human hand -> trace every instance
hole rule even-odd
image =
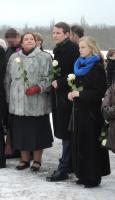
[[[79,96],[79,91],[71,91],[73,92],[69,92],[68,95],[68,99],[71,101],[73,101],[74,98]]]
[[[68,99],[71,101],[73,101],[72,92],[69,92],[68,95]]]
[[[57,80],[53,80],[55,81],[52,81],[52,87],[56,89],[57,88],[58,88]]]
[[[71,94],[72,98],[79,97],[79,91],[75,90],[76,91],[72,91]]]
[[[41,87],[39,86],[32,86],[28,88],[27,88],[25,92],[25,93],[27,96],[31,96],[37,93],[40,93],[41,91]]]

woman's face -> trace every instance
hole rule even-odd
[[[22,43],[22,47],[23,47],[25,51],[29,51],[36,46],[36,42],[32,34],[28,34],[24,35],[24,37]]]
[[[82,57],[88,57],[92,56],[92,51],[90,47],[89,47],[85,41],[81,41],[79,44],[79,49],[81,58]]]

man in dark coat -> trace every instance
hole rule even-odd
[[[16,29],[12,28],[10,28],[6,31],[5,35],[5,39],[8,45],[8,48],[6,50],[6,61],[8,64],[8,61],[11,55],[16,52],[20,50],[21,48],[20,42],[21,38],[20,34],[19,33]],[[7,107],[7,115],[5,119],[3,120],[4,126],[5,126],[7,131],[6,144],[5,150],[6,158],[12,158],[19,157],[19,152],[17,150],[14,152],[12,152],[12,144],[11,139],[12,141],[11,134],[11,130],[9,126],[8,117],[9,119],[8,109]]]
[[[56,23],[53,29],[53,38],[56,45],[53,52],[54,52],[54,60],[58,61],[58,68],[61,69],[60,73],[52,82],[53,91],[52,98],[52,112],[53,116],[54,134],[57,138],[62,139],[62,156],[59,162],[58,168],[50,177],[46,177],[48,181],[60,181],[68,178],[69,166],[71,154],[71,138],[70,133],[68,130],[68,126],[72,109],[72,103],[68,101],[67,96],[68,91],[67,80],[67,75],[71,73],[73,73],[73,65],[76,58],[79,57],[79,50],[78,45],[74,44],[69,38],[70,34],[70,29],[69,25],[63,22]]]
[[[5,34],[5,39],[8,45],[8,48],[6,50],[6,57],[8,63],[8,61],[10,56],[14,53],[20,50],[21,46],[20,43],[21,37],[18,31],[13,28],[11,28],[7,30]]]
[[[4,136],[2,121],[6,114],[6,99],[5,92],[4,83],[4,79],[6,68],[6,60],[5,49],[4,51],[3,47],[0,46],[0,168],[2,168],[6,167],[6,162],[4,150],[5,147]]]
[[[83,27],[77,24],[75,24],[71,26],[70,37],[71,41],[72,41],[76,44],[78,45],[79,41],[80,38],[84,36],[84,31]]]
[[[114,81],[115,75],[115,48],[110,48],[108,51],[107,56],[106,54],[107,60],[106,59],[107,65],[107,69],[106,67],[107,73],[107,78],[108,86],[109,88]]]

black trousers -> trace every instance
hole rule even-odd
[[[71,163],[71,141],[69,140],[62,140],[62,156],[60,160],[59,161],[58,170],[63,173],[66,174],[68,174],[71,170],[71,166],[70,168],[71,164],[70,161]]]
[[[5,167],[6,163],[5,154],[5,147],[4,134],[2,122],[0,119],[0,168],[3,167]]]

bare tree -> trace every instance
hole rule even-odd
[[[95,37],[99,44],[101,49],[104,50],[108,50],[110,48],[115,48],[115,26],[109,26],[102,24],[103,25],[98,25],[90,26],[86,21],[86,19],[83,15],[81,18],[81,24],[84,28],[85,32],[85,35],[90,35],[94,37]],[[54,19],[50,21],[50,26],[41,26],[29,27],[27,23],[25,25],[23,28],[19,28],[18,30],[21,34],[28,31],[34,32],[38,32],[42,35],[43,39],[43,47],[46,49],[53,49],[54,45],[52,39],[51,33],[52,31],[52,27],[53,27],[55,23]],[[10,27],[6,25],[4,25],[0,27],[0,38],[3,38],[4,40],[4,37],[6,30]]]

